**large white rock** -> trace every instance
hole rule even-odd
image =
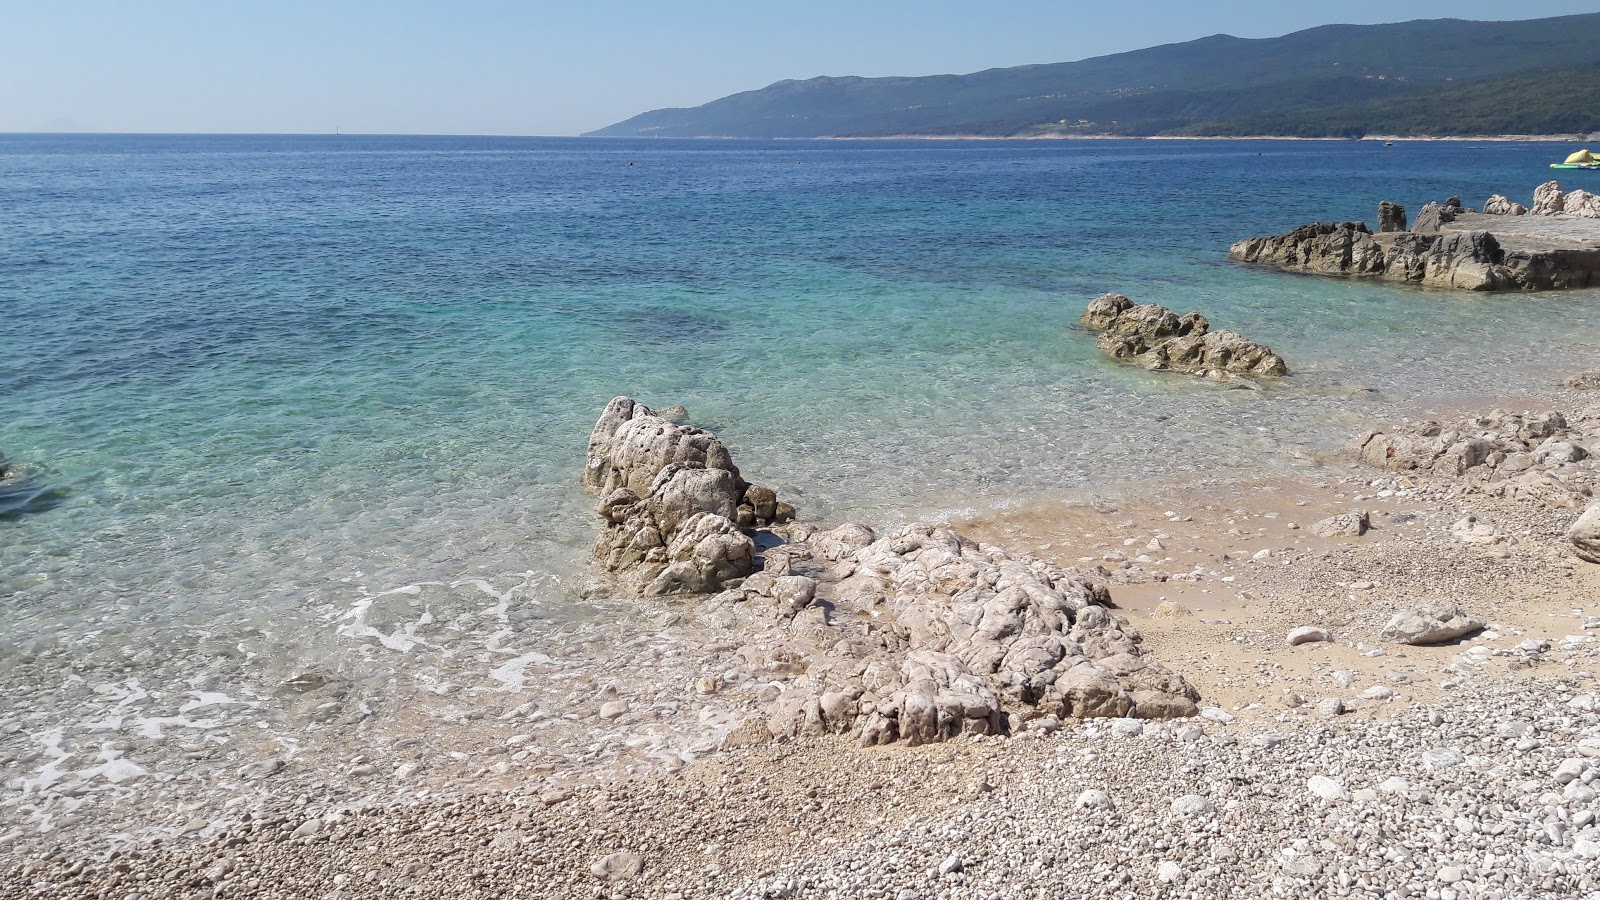
[[[1396,613],[1380,632],[1380,638],[1388,642],[1422,645],[1446,642],[1483,630],[1487,624],[1482,619],[1463,613],[1454,604],[1443,603],[1416,607]]]
[[[1600,500],[1591,504],[1568,530],[1567,537],[1578,557],[1588,562],[1600,564]]]

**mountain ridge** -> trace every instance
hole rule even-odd
[[[781,80],[757,89],[739,92],[696,106],[652,110],[592,132],[589,136],[633,136],[791,138],[967,134],[990,136],[1038,136],[1046,133],[1139,136],[1185,133],[1212,122],[1230,134],[1234,120],[1351,106],[1421,94],[1465,82],[1600,66],[1600,12],[1543,19],[1494,22],[1434,18],[1381,25],[1324,25],[1272,38],[1244,38],[1222,34],[1075,61],[987,69],[972,73],[919,76],[825,76]]]

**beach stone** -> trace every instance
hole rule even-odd
[[[619,882],[637,877],[643,872],[643,858],[635,852],[619,851],[607,855],[594,862],[590,868],[590,873],[595,878],[610,882]]]
[[[1327,629],[1316,626],[1300,626],[1289,631],[1286,637],[1286,643],[1290,646],[1297,646],[1303,644],[1317,642],[1327,642],[1332,640],[1332,635]]]
[[[1170,809],[1173,816],[1191,819],[1210,816],[1216,814],[1216,809],[1212,801],[1202,796],[1194,794],[1187,794],[1174,799],[1171,803]]]
[[[1324,716],[1330,718],[1346,713],[1346,707],[1341,698],[1325,698],[1317,702],[1316,707],[1319,713]]]
[[[245,765],[238,770],[240,777],[249,780],[261,780],[277,774],[283,769],[285,764],[281,758],[269,758]]]
[[[1483,630],[1487,626],[1483,619],[1462,613],[1454,604],[1441,603],[1415,607],[1395,613],[1380,632],[1380,638],[1388,642],[1416,645],[1435,644],[1457,639]]]
[[[1312,533],[1321,537],[1360,537],[1370,529],[1370,518],[1366,510],[1357,509],[1320,520],[1309,526]]]
[[[1422,751],[1422,761],[1426,769],[1439,769],[1457,766],[1465,763],[1465,755],[1460,751],[1453,748],[1435,748]]]
[[[1552,778],[1559,784],[1565,785],[1581,778],[1588,767],[1588,761],[1578,758],[1567,758],[1561,763],[1552,774]]]
[[[1321,775],[1315,775],[1308,779],[1307,788],[1313,794],[1325,800],[1331,801],[1345,799],[1349,796],[1341,782],[1332,778]]]
[[[1600,564],[1600,500],[1589,504],[1585,510],[1569,528],[1567,532],[1567,539],[1574,552],[1580,559],[1591,563]]]
[[[1164,883],[1171,883],[1177,881],[1182,875],[1182,868],[1180,864],[1175,861],[1169,860],[1165,860],[1160,862],[1157,868],[1157,876],[1160,881]]]
[[[1095,789],[1086,789],[1078,797],[1075,803],[1076,809],[1111,810],[1116,807],[1112,799],[1105,791]]]

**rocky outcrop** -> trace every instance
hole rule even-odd
[[[1278,236],[1245,238],[1233,244],[1228,256],[1235,261],[1272,266],[1292,272],[1349,277],[1371,277],[1432,287],[1479,291],[1533,291],[1577,288],[1600,285],[1600,233],[1579,226],[1534,224],[1531,220],[1501,228],[1461,206],[1458,196],[1442,203],[1429,203],[1419,211],[1409,231],[1405,230],[1404,208],[1386,201],[1379,208],[1379,233],[1373,234],[1363,222],[1313,223]],[[1558,182],[1547,182],[1536,191],[1532,214],[1572,219],[1600,218],[1600,195],[1578,190],[1562,195]],[[1518,217],[1530,211],[1499,194],[1486,202],[1485,213]]]
[[[606,524],[594,547],[594,556],[631,591],[648,595],[719,590],[725,582],[751,574],[755,563],[755,544],[743,531],[792,519],[793,509],[778,502],[772,489],[744,481],[725,446],[709,431],[668,421],[630,398],[618,397],[608,405],[590,436],[585,483],[603,494],[598,512]]]
[[[1395,232],[1403,232],[1407,230],[1407,219],[1405,206],[1388,201],[1384,201],[1379,204],[1378,215],[1378,229],[1380,233]]]
[[[1384,269],[1384,253],[1365,224],[1358,222],[1320,222],[1302,226],[1282,236],[1248,238],[1238,241],[1230,248],[1229,257],[1237,261],[1274,266],[1288,270],[1320,274],[1360,276],[1381,274]]]
[[[1411,230],[1416,233],[1437,233],[1441,231],[1444,225],[1453,222],[1459,209],[1459,203],[1454,207],[1430,202],[1418,213]]]
[[[1274,266],[1293,272],[1354,277],[1372,277],[1433,287],[1479,291],[1547,290],[1583,287],[1600,284],[1600,251],[1580,248],[1507,251],[1493,233],[1486,231],[1414,231],[1382,236],[1382,244],[1358,223],[1319,223],[1276,237],[1245,239],[1234,244],[1228,256],[1236,261]],[[1428,224],[1419,214],[1418,229]]]
[[[1528,209],[1521,204],[1513,201],[1502,195],[1494,194],[1485,203],[1482,210],[1485,214],[1498,215],[1511,215],[1518,216],[1528,214]]]
[[[1515,414],[1500,410],[1447,426],[1430,421],[1391,431],[1369,431],[1346,446],[1347,452],[1376,468],[1404,472],[1421,472],[1459,481],[1465,489],[1501,496],[1519,497],[1559,508],[1572,508],[1584,505],[1600,485],[1588,447],[1600,446],[1600,421],[1586,416],[1571,424],[1561,412]]]
[[[594,551],[620,587],[637,594],[700,594],[694,609],[758,635],[775,679],[759,728],[770,735],[850,734],[864,744],[938,741],[965,734],[1005,734],[1036,718],[1103,716],[1169,717],[1195,714],[1196,691],[1178,675],[1142,657],[1137,633],[1110,615],[1108,592],[1083,576],[1030,557],[978,544],[943,526],[909,525],[881,538],[866,526],[849,524],[827,531],[785,520],[787,511],[769,492],[743,481],[724,445],[709,431],[669,422],[627,397],[609,403],[591,437],[586,483],[605,494],[598,509],[606,524]],[[763,539],[759,544],[736,521],[746,506]]]
[[[1583,218],[1600,218],[1600,195],[1581,189],[1568,192],[1564,198],[1564,210],[1567,215]]]
[[[1280,376],[1288,373],[1285,362],[1268,348],[1227,330],[1211,331],[1207,320],[1197,312],[1180,316],[1165,307],[1154,304],[1137,304],[1123,295],[1106,294],[1091,302],[1080,318],[1080,324],[1100,333],[1096,345],[1115,358],[1132,362],[1153,370],[1166,370],[1219,379],[1235,376]]]
[[[1105,592],[1083,578],[1033,558],[982,546],[943,526],[910,525],[880,539],[859,525],[810,534],[802,525],[784,560],[790,571],[810,570],[826,607],[814,606],[800,613],[833,644],[780,697],[769,712],[769,728],[780,735],[849,734],[868,746],[902,740],[915,744],[972,734],[1002,734],[1034,718],[1120,716],[1160,718],[1195,714],[1198,695],[1180,676],[1142,658],[1137,634],[1107,613]],[[784,616],[784,605],[773,597],[785,578],[759,573],[716,601],[743,605],[756,602]]]
[[[1554,215],[1562,213],[1565,207],[1565,200],[1558,181],[1550,181],[1540,185],[1535,189],[1531,214],[1536,215]]]

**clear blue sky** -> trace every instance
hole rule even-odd
[[[1341,3],[1285,3],[1281,0],[1086,2],[935,0],[924,2],[716,0],[588,0],[501,2],[494,0],[353,2],[292,0],[0,0],[0,131],[75,130],[146,132],[348,132],[560,135],[598,128],[650,108],[693,105],[783,79],[822,75],[919,75],[1078,59],[1220,33],[1262,38],[1330,22],[1369,23],[1421,18],[1532,18],[1596,11],[1595,0],[1447,0],[1347,0]]]

